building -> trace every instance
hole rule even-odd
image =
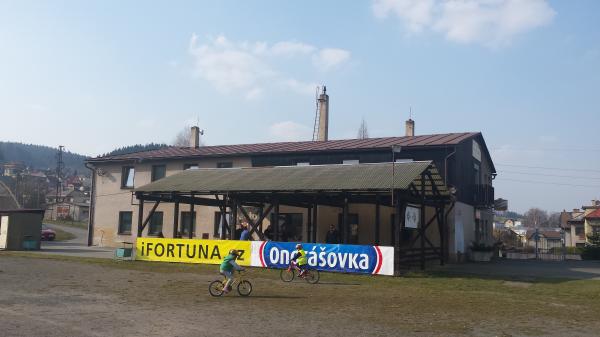
[[[83,222],[89,220],[90,196],[89,192],[85,192],[81,190],[73,190],[69,191],[62,191],[58,197],[55,190],[50,192],[46,195],[46,208],[44,216],[44,219],[51,220],[70,220]]]
[[[16,177],[20,175],[25,171],[26,167],[24,163],[22,162],[11,162],[3,165],[2,170],[4,176],[11,177],[15,178]]]
[[[581,247],[585,246],[586,239],[584,221],[585,211],[578,209],[574,209],[571,213],[564,210],[560,213],[560,227],[564,230],[565,234],[565,245],[568,247]]]
[[[527,230],[526,235],[526,241],[525,245],[531,247],[537,248],[542,251],[546,251],[558,248],[562,248],[563,244],[563,235],[560,230],[548,228],[548,229],[540,228],[542,229],[531,229]]]
[[[148,151],[119,155],[99,157],[87,160],[87,165],[92,168],[92,190],[89,245],[117,246],[122,241],[132,242],[137,234],[131,224],[138,218],[136,200],[131,196],[135,189],[165,177],[177,174],[185,170],[197,168],[220,168],[263,167],[376,163],[423,161],[432,161],[443,179],[454,194],[456,202],[447,208],[448,240],[445,250],[450,258],[466,253],[471,242],[492,243],[492,233],[494,193],[492,182],[496,172],[482,134],[477,132],[427,135],[414,136],[414,120],[407,121],[407,136],[401,137],[252,144],[216,146],[197,146],[199,128],[192,128],[192,147],[171,147]],[[179,210],[183,235],[192,228],[192,237],[203,238],[220,238],[221,210],[217,207],[202,206],[192,210]],[[348,215],[354,237],[353,242],[361,244],[373,244],[372,228],[373,208],[353,202]],[[309,215],[307,209],[281,205],[280,213],[290,231],[289,240],[307,240],[306,231]],[[143,234],[151,236],[161,233],[167,237],[172,236],[174,205],[162,204],[156,207],[154,214]],[[315,240],[322,243],[329,225],[340,225],[341,213],[339,209],[332,208],[325,211],[319,211]],[[381,216],[382,237],[380,244],[389,245],[393,243],[392,223],[395,210],[391,207],[382,207]]]

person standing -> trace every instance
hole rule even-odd
[[[249,239],[249,235],[250,233],[248,228],[248,224],[246,223],[242,223],[242,229],[243,229],[240,235],[240,240],[244,241]]]
[[[339,242],[339,233],[338,231],[333,224],[331,225],[330,225],[329,229],[326,235],[326,239],[325,242],[329,244],[338,244]]]

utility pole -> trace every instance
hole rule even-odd
[[[57,157],[56,176],[57,180],[56,185],[56,190],[54,207],[55,211],[55,220],[59,219],[58,218],[58,208],[59,198],[62,194],[62,172],[64,167],[63,156],[64,146],[60,145],[58,150]]]

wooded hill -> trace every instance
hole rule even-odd
[[[57,157],[58,149],[41,145],[26,144],[11,142],[0,142],[0,164],[11,162],[22,162],[28,167],[40,170],[54,169],[57,164]],[[85,172],[84,162],[86,157],[79,154],[68,152],[63,152],[63,161],[66,168],[72,171]]]

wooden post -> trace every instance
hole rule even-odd
[[[229,239],[231,240],[235,240],[237,238],[235,238],[237,223],[237,222],[238,200],[233,198],[232,200],[232,204],[231,209],[232,220],[229,225],[230,231]]]
[[[343,237],[343,243],[348,245],[350,236],[350,231],[348,221],[348,214],[349,208],[348,203],[348,199],[346,196],[344,199],[343,212],[342,217]]]
[[[375,214],[374,235],[374,241],[375,245],[379,245],[380,243],[380,198],[378,194],[376,196]]]
[[[307,219],[306,242],[312,242],[312,206],[308,206],[310,207],[307,207]]]
[[[226,234],[228,225],[227,214],[227,206],[228,198],[226,194],[224,197],[223,195],[223,206],[220,208],[221,214],[220,222],[221,230],[220,240],[225,240],[226,238]]]
[[[176,201],[174,207],[173,229],[173,232],[172,237],[174,238],[178,237],[179,228],[178,230],[179,224],[179,201]]]
[[[279,199],[275,197],[274,204],[273,220],[270,226],[274,226],[272,231],[273,235],[273,240],[275,241],[279,241],[280,236],[279,235],[279,210],[280,212],[279,203]]]
[[[437,218],[440,236],[440,265],[444,266],[445,260],[445,227],[445,220],[444,222],[445,217],[444,215],[445,209],[445,205],[443,204],[438,206],[439,211],[438,220]]]
[[[194,195],[192,192],[191,197],[192,201],[190,204],[190,222],[188,230],[188,238],[191,239],[193,238],[194,223],[195,218],[194,209]]]
[[[144,200],[142,196],[141,196],[137,199],[139,199],[138,212],[138,224],[137,237],[141,237],[142,236],[143,224],[144,201]]]
[[[420,230],[419,228],[420,234],[421,266],[421,270],[425,270],[425,209],[426,211],[425,204],[425,173],[422,173],[421,176],[421,193],[420,191],[421,197],[420,224]]]
[[[393,236],[394,246],[394,253],[395,251],[394,257],[395,273],[399,276],[400,266],[400,256],[401,240],[401,236],[402,228],[401,230],[402,212],[402,204],[398,195],[395,201],[395,208],[394,223],[392,224],[394,237]]]
[[[318,218],[318,202],[316,197],[315,197],[312,214],[313,219],[312,220],[312,242],[316,242],[317,238],[317,234],[318,226],[317,222]]]

